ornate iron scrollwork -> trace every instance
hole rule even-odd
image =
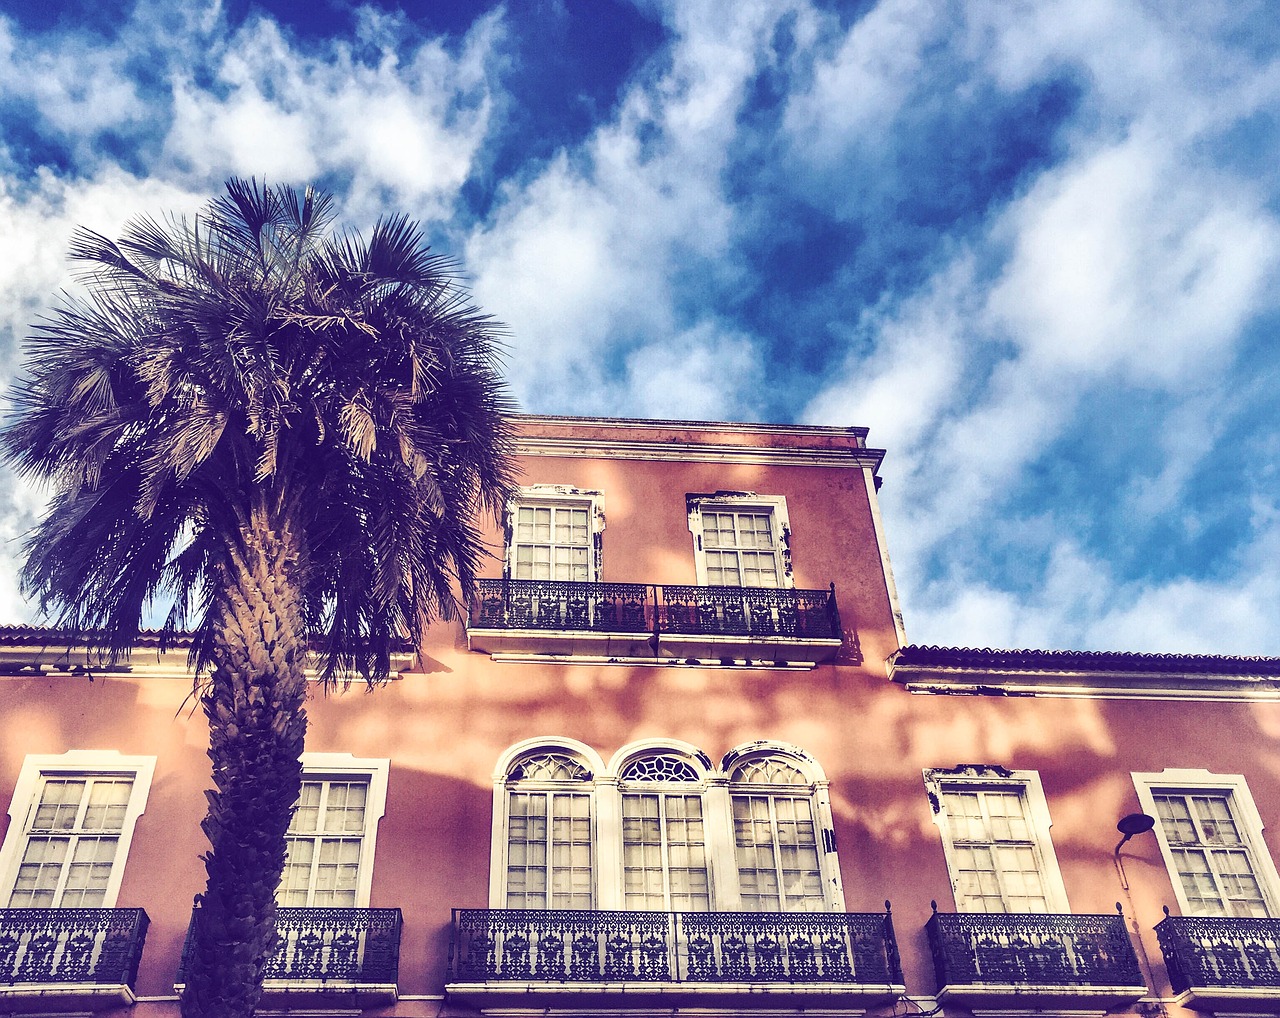
[[[268,980],[333,981],[375,985],[397,983],[401,916],[399,909],[319,908],[277,908],[276,927],[279,940],[277,951],[268,963],[264,978]]]
[[[632,584],[542,580],[480,579],[469,608],[468,625],[476,629],[645,634],[723,635],[811,639],[841,638],[841,627],[833,590]]]
[[[541,580],[482,579],[477,582],[477,589],[471,604],[469,623],[474,628],[543,630],[642,634],[651,631],[649,585]]]
[[[276,909],[277,950],[267,963],[264,973],[265,980],[333,982],[369,985],[394,985],[397,981],[402,916],[399,909],[323,908],[281,908]],[[178,979],[182,983],[186,959],[192,940],[189,932]],[[200,911],[197,907],[192,916],[192,926],[199,921]]]
[[[58,909],[18,908],[0,910],[0,983],[11,985],[63,983],[109,985],[133,985],[149,921],[143,909],[75,908]]]
[[[752,982],[886,985],[901,983],[902,978],[888,914],[768,913],[682,913],[549,910],[455,910],[453,928],[453,975],[467,982],[519,981],[578,982]]]
[[[1227,917],[1170,917],[1166,911],[1166,917],[1155,928],[1174,991],[1180,993],[1186,990],[1222,987],[1257,987],[1280,988],[1280,920],[1265,918]]]
[[[1076,915],[949,913],[934,913],[926,928],[939,985],[1066,986],[1141,986],[1143,982],[1122,915]]]
[[[697,635],[716,634],[744,636],[805,638],[839,638],[841,634],[832,591],[795,589],[665,585],[659,589],[662,608],[660,629],[666,632]]]

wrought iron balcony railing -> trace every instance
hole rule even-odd
[[[1280,920],[1267,918],[1224,917],[1171,917],[1166,908],[1165,917],[1155,928],[1174,992],[1201,995],[1206,991],[1245,991],[1225,996],[1280,996]]]
[[[393,986],[397,983],[402,917],[399,908],[281,908],[276,910],[276,927],[279,938],[277,950],[268,963],[264,977],[268,984],[273,981],[330,983],[346,986]],[[192,942],[189,930],[178,981],[181,985]],[[192,916],[192,929],[199,920],[200,911],[197,907]]]
[[[834,589],[818,590],[672,585],[654,585],[536,580],[480,579],[469,610],[470,629],[566,631],[664,636],[673,634],[802,639],[841,639],[841,629]]]
[[[833,984],[887,987],[902,985],[902,975],[890,915],[813,913],[673,913],[632,911],[500,910],[454,909],[451,948],[451,982],[472,984],[505,982],[574,983],[719,983]]]
[[[840,638],[840,628],[833,587],[829,590],[810,590],[666,585],[661,588],[663,629],[671,633],[740,635],[745,636],[803,638]]]
[[[1077,991],[1091,988],[1102,990],[1129,987],[1135,1000],[1147,991],[1122,915],[1086,915],[939,913],[935,911],[926,928],[940,991],[959,988],[984,988],[1067,987]]]
[[[521,629],[646,634],[652,631],[654,614],[653,588],[649,585],[535,580],[485,580],[478,581],[478,588],[471,604],[469,623],[471,628]]]
[[[139,908],[0,908],[0,984],[7,986],[22,984],[76,984],[133,988],[149,921],[146,912]]]

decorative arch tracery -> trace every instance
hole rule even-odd
[[[673,740],[646,740],[620,749],[606,767],[591,748],[569,739],[527,740],[504,754],[495,777],[495,845],[491,898],[496,906],[520,908],[610,908],[643,911],[814,911],[843,909],[825,774],[814,758],[797,747],[775,742],[752,742],[728,752],[718,769],[699,748]]]

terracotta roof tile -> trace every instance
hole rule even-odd
[[[939,646],[909,645],[895,652],[890,658],[892,666],[950,668],[1029,672],[1065,672],[1162,673],[1264,676],[1280,676],[1280,657],[1236,656],[1183,654],[943,647]]]

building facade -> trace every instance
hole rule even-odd
[[[396,1015],[845,1015],[1280,1013],[1280,891],[1273,824],[1280,810],[1280,659],[970,650],[907,645],[875,496],[881,452],[867,447],[865,430],[529,417],[520,419],[521,490],[491,538],[495,556],[464,621],[438,625],[384,688],[310,697],[305,775],[279,894],[281,947],[269,973],[263,1013]],[[201,877],[207,730],[193,703],[185,650],[143,640],[127,664],[110,670],[48,629],[0,628],[0,803],[10,802],[0,845],[0,1013],[176,1015],[184,943]]]

